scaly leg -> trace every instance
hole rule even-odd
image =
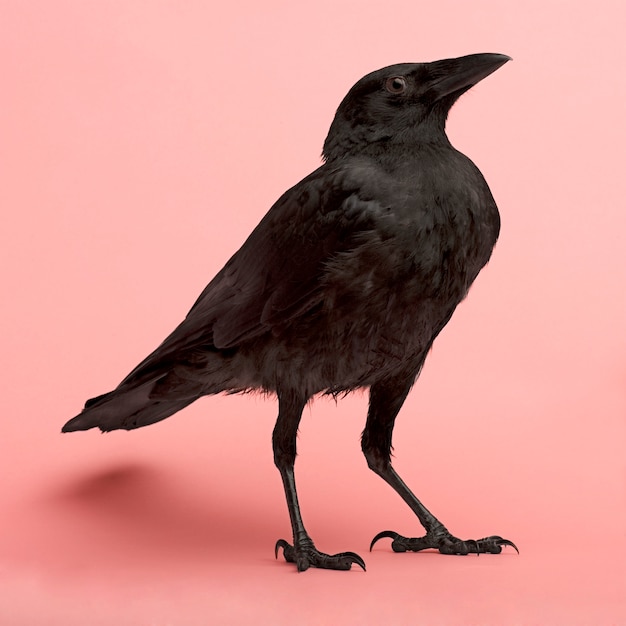
[[[370,390],[370,402],[366,426],[362,436],[362,448],[369,467],[386,481],[403,499],[413,511],[426,531],[426,536],[417,538],[406,538],[393,531],[384,531],[375,536],[369,550],[380,538],[389,537],[393,539],[392,548],[395,552],[418,551],[430,548],[438,549],[441,553],[463,555],[470,553],[500,553],[503,546],[510,545],[517,551],[517,547],[510,541],[497,536],[492,536],[477,540],[461,540],[453,536],[445,527],[417,498],[393,469],[390,457],[392,435],[395,419],[413,383],[413,378],[409,380],[395,380],[373,385]]]
[[[275,554],[277,558],[279,548],[283,548],[283,554],[286,560],[296,564],[298,571],[304,571],[311,567],[330,569],[349,570],[354,562],[365,571],[365,564],[360,556],[352,552],[345,552],[334,555],[329,555],[318,551],[304,527],[297,495],[294,473],[294,465],[296,454],[296,438],[298,427],[307,399],[294,392],[279,392],[279,414],[273,433],[274,461],[282,477],[292,528],[293,546],[283,539],[278,540],[275,547]]]

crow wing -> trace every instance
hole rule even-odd
[[[377,187],[373,184],[374,166],[361,165],[348,167],[323,165],[281,196],[244,243],[203,291],[182,323],[167,337],[163,343],[128,375],[121,384],[138,382],[170,363],[175,363],[180,355],[199,348],[228,349],[272,331],[275,327],[289,323],[322,301],[323,277],[326,265],[337,254],[355,247],[361,235],[373,229],[382,206],[367,190]]]

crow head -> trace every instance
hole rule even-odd
[[[407,63],[392,65],[373,72],[365,76],[352,87],[339,106],[324,144],[323,153],[325,160],[340,158],[349,154],[354,155],[370,148],[377,152],[391,143],[414,145],[427,142],[447,141],[445,133],[445,123],[449,110],[460,95],[508,61],[510,57],[500,54],[484,53],[426,63]]]

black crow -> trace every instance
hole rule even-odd
[[[500,217],[489,187],[473,162],[453,148],[444,132],[448,112],[459,96],[511,59],[502,54],[477,54],[434,62],[396,64],[368,74],[353,86],[338,108],[323,147],[324,164],[280,197],[249,237],[204,290],[182,323],[112,391],[87,401],[82,412],[65,424],[62,431],[133,429],[161,421],[204,395],[261,390],[278,396],[278,417],[273,433],[274,459],[283,481],[293,534],[293,545],[281,538],[275,546],[300,572],[310,567],[349,569],[353,563],[365,568],[362,558],[351,552],[329,555],[318,551],[303,525],[295,482],[296,435],[304,406],[318,393],[338,395],[360,388],[369,388],[369,408],[361,446],[369,467],[394,488],[415,513],[426,531],[425,537],[409,539],[387,530],[373,538],[392,537],[394,551],[437,549],[444,554],[497,553],[512,542],[497,536],[465,541],[454,537],[419,501],[392,468],[390,457],[394,421],[435,340],[491,255],[499,233]]]

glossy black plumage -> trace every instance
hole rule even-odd
[[[164,419],[205,394],[259,389],[278,394],[279,415],[274,434],[274,456],[284,482],[295,545],[280,541],[287,559],[296,562],[300,570],[313,566],[346,569],[362,560],[353,553],[331,556],[316,551],[302,524],[293,475],[296,432],[304,404],[317,393],[338,393],[369,386],[370,408],[362,446],[369,465],[403,496],[434,539],[421,546],[464,554],[480,544],[456,540],[426,510],[393,472],[389,458],[393,421],[422,366],[430,346],[489,259],[499,233],[499,214],[486,182],[474,164],[450,145],[444,130],[449,108],[464,91],[509,60],[504,55],[484,54],[423,64],[400,64],[375,71],[359,81],[341,102],[324,145],[324,164],[280,197],[243,245],[204,290],[185,319],[163,343],[141,363],[113,391],[88,401],[83,412],[63,426],[64,432],[98,427],[104,431],[136,428]],[[499,551],[498,537],[485,539],[475,551]]]

